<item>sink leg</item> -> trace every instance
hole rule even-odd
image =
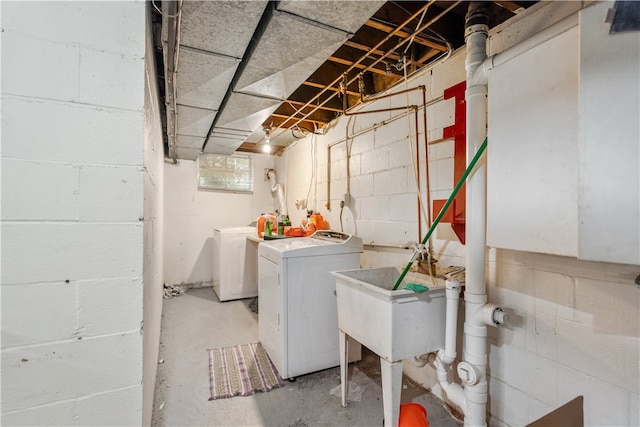
[[[399,422],[399,410],[401,397],[402,377],[402,361],[390,362],[380,357],[382,382],[383,400],[384,422],[384,427],[397,427]]]
[[[341,389],[342,406],[345,407],[347,406],[348,380],[348,338],[346,334],[341,330],[339,330],[339,338],[340,360]]]

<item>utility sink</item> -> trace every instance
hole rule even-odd
[[[394,266],[381,268],[351,270],[331,272],[336,279],[338,322],[339,330],[352,337],[389,362],[393,362],[431,352],[444,347],[446,298],[444,280],[436,278],[435,287],[429,276],[409,272],[395,291],[391,291],[402,271]],[[429,287],[428,291],[420,293],[410,290],[402,289],[407,283],[416,283]]]
[[[435,279],[435,285],[428,276],[409,272],[395,291],[391,290],[402,273],[401,269],[393,267],[380,268],[337,271],[330,273],[336,278],[336,286],[340,355],[342,406],[346,406],[346,397],[348,393],[347,369],[348,337],[352,337],[375,353],[380,357],[382,383],[384,427],[394,427],[398,425],[402,383],[402,360],[444,348],[446,295],[444,280]],[[418,293],[412,290],[402,289],[408,283],[416,283],[429,287],[428,291]]]

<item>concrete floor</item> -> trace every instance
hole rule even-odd
[[[184,295],[164,300],[160,353],[162,363],[158,365],[152,426],[382,426],[383,418],[381,381],[378,357],[364,347],[362,361],[350,364],[350,380],[362,389],[361,402],[349,402],[346,408],[341,407],[339,395],[329,393],[340,384],[339,367],[298,377],[295,382],[287,382],[284,387],[246,397],[239,396],[227,399],[209,401],[209,386],[207,349],[258,342],[257,314],[249,310],[250,299],[220,303],[211,287],[188,290]],[[431,426],[448,427],[461,426],[462,422],[453,419],[440,400],[424,389],[405,377],[403,381],[402,402],[417,402],[426,408]]]

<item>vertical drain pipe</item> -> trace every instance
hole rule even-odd
[[[467,209],[466,226],[466,268],[464,340],[463,359],[457,370],[464,387],[465,405],[465,426],[486,426],[486,404],[488,399],[487,368],[487,326],[482,315],[487,302],[485,269],[486,256],[486,161],[480,161],[467,179],[466,202]],[[488,86],[486,80],[476,83],[473,77],[486,58],[486,43],[488,35],[488,12],[489,2],[470,2],[465,21],[466,58],[465,63],[467,86],[465,97],[466,101],[466,148],[467,164],[472,159],[487,135],[487,98]]]

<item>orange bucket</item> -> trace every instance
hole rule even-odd
[[[399,422],[398,427],[429,427],[429,423],[427,419],[427,412],[425,408],[421,405],[417,403],[409,403],[405,404],[401,404],[400,407]]]

